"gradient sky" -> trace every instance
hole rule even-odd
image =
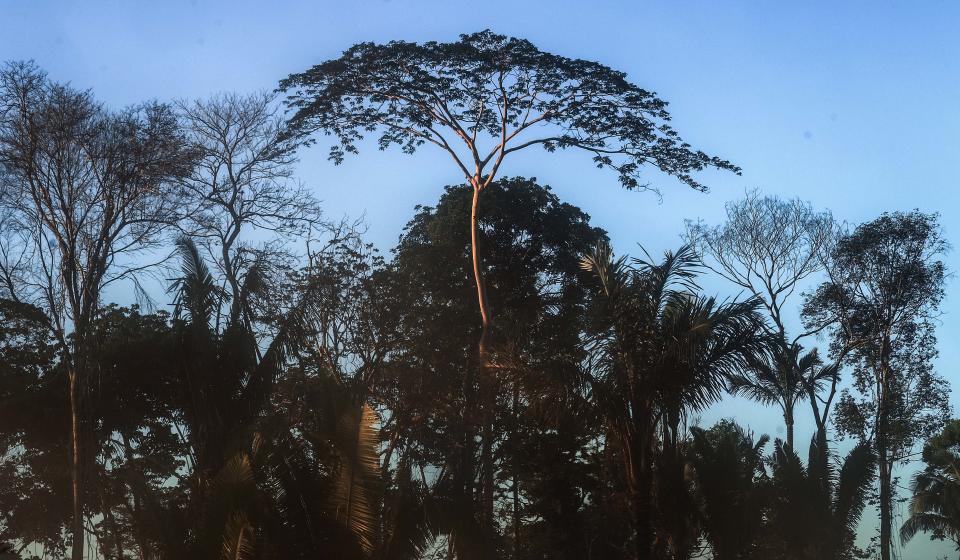
[[[118,107],[149,99],[197,98],[223,91],[273,90],[280,78],[332,57],[359,41],[452,40],[460,33],[485,29],[526,38],[542,49],[570,57],[592,59],[626,72],[631,80],[670,101],[676,129],[696,147],[741,165],[744,175],[709,173],[702,176],[712,192],[703,195],[651,172],[664,197],[620,190],[615,175],[594,169],[585,155],[529,153],[505,163],[504,174],[534,176],[591,215],[594,223],[608,230],[618,252],[636,252],[636,242],[655,252],[678,246],[685,219],[720,220],[724,204],[753,188],[787,197],[797,196],[856,224],[888,210],[940,211],[947,238],[960,244],[960,168],[957,164],[960,147],[960,2],[768,2],[458,1],[371,0],[330,2],[84,1],[0,0],[0,60],[33,59],[55,79],[93,90],[107,104]],[[366,216],[370,239],[385,251],[393,245],[416,204],[434,204],[443,186],[461,179],[444,156],[429,149],[414,157],[368,149],[337,168],[326,161],[322,146],[302,152],[298,176],[315,190],[329,216]],[[960,353],[953,343],[960,332],[960,288],[951,280],[941,326],[939,371],[960,388]],[[704,423],[731,416],[759,432],[783,436],[777,413],[742,400],[728,399],[703,416]],[[923,534],[902,551],[904,560],[921,560],[952,552],[952,547],[929,543]],[[802,410],[796,439],[803,442],[812,432],[812,422]],[[955,251],[946,258],[952,271],[960,270],[960,257]],[[732,295],[729,285],[707,281],[709,289]]]

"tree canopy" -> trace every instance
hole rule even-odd
[[[707,190],[692,174],[710,167],[740,172],[732,163],[692,148],[672,129],[666,103],[654,93],[628,82],[625,74],[598,63],[543,52],[527,40],[503,36],[488,30],[462,36],[452,43],[393,41],[387,44],[359,43],[338,57],[280,81],[280,90],[292,92],[287,102],[294,111],[287,134],[303,136],[319,131],[335,137],[328,156],[337,163],[348,153],[358,153],[358,144],[369,132],[378,132],[377,142],[382,150],[394,144],[410,154],[428,142],[447,151],[467,179],[481,175],[494,179],[505,156],[530,146],[539,146],[549,151],[575,148],[591,153],[597,166],[614,170],[625,187],[633,189],[650,186],[638,176],[644,166],[651,165],[697,189]]]

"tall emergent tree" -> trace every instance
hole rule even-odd
[[[940,259],[946,248],[936,215],[913,211],[908,213],[890,213],[860,225],[851,233],[841,238],[831,253],[827,268],[828,280],[806,299],[804,312],[810,328],[829,328],[834,349],[855,347],[845,358],[853,366],[856,396],[846,390],[841,396],[837,412],[837,426],[841,434],[855,436],[874,445],[878,463],[881,559],[890,560],[892,543],[893,469],[896,463],[905,460],[919,443],[938,431],[949,415],[948,384],[932,370],[936,340],[932,323],[943,297],[944,265]]]
[[[104,108],[88,93],[54,82],[31,63],[7,63],[0,71],[0,213],[4,221],[0,267],[6,280],[2,295],[18,302],[31,303],[44,310],[49,327],[58,342],[68,372],[71,419],[71,450],[73,521],[72,559],[81,560],[84,546],[83,465],[85,433],[89,430],[85,401],[89,328],[97,312],[103,287],[122,279],[133,277],[144,265],[131,263],[130,255],[154,248],[161,230],[172,221],[179,198],[170,185],[189,170],[192,160],[170,107],[158,104],[146,104],[115,113]]]
[[[477,209],[481,193],[496,179],[501,166],[508,155],[536,145],[550,151],[575,148],[592,154],[597,167],[613,169],[627,189],[649,189],[638,173],[649,164],[699,190],[707,189],[692,174],[708,167],[740,171],[729,162],[690,148],[669,125],[668,105],[653,93],[627,82],[625,74],[595,62],[567,58],[541,51],[526,40],[503,36],[487,31],[461,36],[458,42],[421,44],[397,41],[381,45],[366,42],[351,47],[338,59],[328,61],[282,80],[280,89],[292,93],[287,104],[296,111],[289,122],[290,133],[305,138],[318,130],[335,137],[328,157],[339,164],[347,153],[356,153],[365,134],[376,131],[381,150],[395,144],[409,154],[428,142],[445,151],[473,190],[471,225],[473,268],[482,325],[479,349],[482,363],[487,360],[492,318],[479,254]]]
[[[329,158],[339,164],[347,153],[355,153],[367,133],[376,133],[381,150],[396,144],[408,154],[429,143],[446,152],[473,191],[470,220],[472,269],[481,319],[478,353],[482,387],[478,396],[485,451],[491,450],[490,351],[493,318],[480,256],[478,207],[481,195],[493,182],[508,155],[537,145],[551,152],[560,149],[577,149],[592,154],[596,166],[614,170],[627,189],[650,188],[639,176],[642,167],[650,165],[698,190],[706,189],[692,174],[710,167],[740,172],[737,167],[727,161],[690,148],[669,125],[667,104],[653,93],[627,82],[625,74],[595,62],[567,58],[538,50],[531,42],[486,31],[462,36],[458,42],[421,44],[397,41],[385,44],[363,43],[352,46],[338,59],[327,61],[281,81],[280,90],[291,93],[287,104],[295,111],[288,123],[290,135],[308,141],[317,130],[334,137]],[[468,401],[467,412],[476,405]]]
[[[712,227],[700,221],[687,223],[686,237],[704,259],[704,264],[717,274],[759,298],[767,310],[777,330],[785,335],[786,327],[783,315],[783,306],[802,281],[823,269],[823,252],[829,250],[834,240],[835,225],[832,215],[827,211],[815,211],[810,204],[797,199],[784,200],[776,196],[762,196],[758,190],[748,191],[743,199],[727,203],[725,207],[726,223]],[[809,333],[802,333],[790,342],[796,342]]]

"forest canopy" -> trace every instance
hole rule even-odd
[[[362,560],[448,559],[805,560],[893,557],[895,544],[921,533],[960,545],[958,425],[949,404],[950,384],[936,371],[937,321],[946,292],[948,245],[937,214],[906,209],[852,225],[807,201],[752,192],[727,204],[721,224],[691,218],[676,247],[661,253],[617,254],[605,229],[538,178],[509,175],[514,152],[539,147],[555,158],[580,150],[629,190],[655,190],[667,198],[676,184],[710,195],[702,171],[741,172],[735,164],[697,149],[674,130],[665,100],[602,63],[562,57],[487,30],[447,43],[364,43],[280,81],[275,93],[227,93],[200,100],[152,101],[116,110],[27,62],[5,62],[0,72],[0,540],[11,558],[257,560],[325,557]],[[439,148],[451,161],[449,182],[430,205],[416,206],[394,247],[375,247],[365,237],[362,221],[329,219],[315,191],[297,179],[298,159],[319,157],[311,147],[326,141],[333,164],[355,154],[369,134],[381,149]],[[734,394],[782,416],[784,439],[756,433],[731,417],[707,427],[698,418]],[[898,478],[920,458],[924,465],[905,491]],[[110,301],[117,285],[131,286],[128,301]],[[714,293],[703,285],[726,285],[737,297]],[[896,515],[901,500],[911,502],[905,520]],[[858,536],[876,525],[874,539]]]

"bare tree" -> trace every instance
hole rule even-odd
[[[688,222],[685,236],[697,249],[706,266],[722,277],[761,300],[775,328],[768,360],[753,364],[749,371],[732,379],[730,388],[735,393],[746,394],[761,402],[777,403],[781,406],[789,445],[793,446],[794,404],[803,397],[809,400],[816,421],[818,439],[826,443],[827,416],[836,394],[838,378],[838,364],[824,366],[817,357],[816,348],[804,356],[799,341],[825,327],[802,332],[792,339],[788,338],[783,315],[784,306],[804,279],[824,270],[825,260],[838,235],[837,225],[829,211],[815,211],[809,203],[796,199],[784,200],[774,196],[764,196],[752,189],[743,199],[726,203],[726,223],[711,227],[702,222]],[[829,390],[825,399],[818,394],[828,385]],[[841,351],[838,363],[846,352]]]
[[[319,203],[293,176],[295,143],[280,139],[281,122],[271,95],[264,92],[250,95],[224,94],[205,100],[178,103],[180,118],[200,159],[193,172],[183,183],[190,202],[182,227],[211,257],[224,284],[224,292],[231,302],[229,321],[250,320],[243,284],[255,282],[270,261],[283,260],[287,253],[282,244],[293,239],[309,239],[321,228],[329,232],[333,225],[322,222]]]
[[[797,199],[783,200],[775,196],[762,196],[758,190],[751,190],[742,200],[726,203],[726,223],[712,227],[700,221],[687,223],[686,240],[693,244],[704,259],[704,264],[722,277],[761,299],[779,333],[785,335],[783,307],[787,299],[794,294],[801,281],[823,269],[823,257],[835,239],[836,225],[829,211],[816,212],[809,203]],[[804,332],[792,339],[793,344],[811,333]]]
[[[71,415],[71,459],[73,518],[72,559],[82,560],[84,545],[84,443],[91,429],[86,408],[88,329],[98,310],[102,290],[109,284],[134,277],[152,264],[138,257],[158,246],[160,232],[173,221],[180,198],[171,181],[187,172],[192,161],[171,107],[159,104],[143,104],[115,114],[96,102],[90,94],[52,81],[32,63],[7,63],[0,71],[0,207],[4,232],[0,239],[0,295],[44,308],[50,329],[60,345],[68,374]]]

